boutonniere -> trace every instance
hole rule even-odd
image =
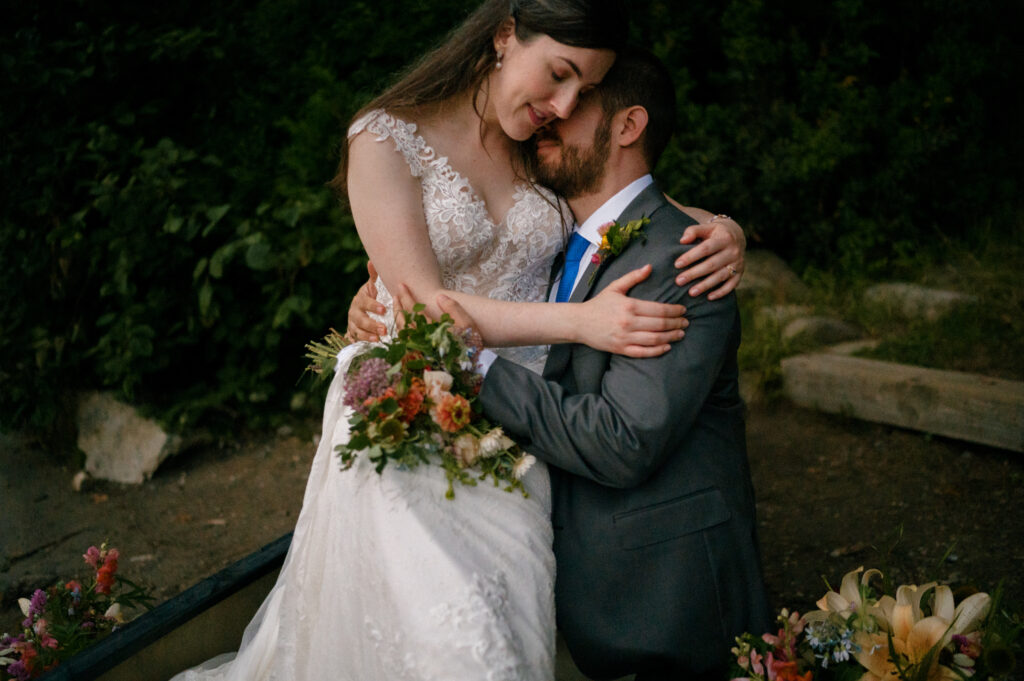
[[[611,221],[598,228],[598,232],[601,236],[601,242],[597,251],[591,258],[592,263],[599,267],[611,257],[619,255],[629,244],[636,237],[646,242],[646,235],[641,229],[650,222],[650,218],[645,216],[628,222],[624,226],[615,221]],[[595,268],[588,283],[592,283],[597,271]]]

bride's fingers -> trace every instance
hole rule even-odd
[[[628,335],[625,340],[627,347],[641,347],[652,348],[659,347],[676,342],[683,339],[686,332],[682,329],[674,329],[669,331],[651,332],[635,332]]]
[[[635,358],[651,358],[660,356],[668,352],[672,347],[667,344],[656,346],[630,345],[625,347],[622,354],[628,357]]]
[[[652,266],[649,264],[631,271],[615,280],[608,285],[605,290],[609,290],[623,294],[626,294],[632,287],[648,278],[652,270]]]
[[[631,298],[626,310],[636,318],[673,319],[681,318],[686,312],[686,306],[679,304],[658,302]]]

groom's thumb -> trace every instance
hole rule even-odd
[[[456,328],[460,330],[464,330],[473,326],[473,320],[461,305],[455,300],[444,294],[439,294],[436,299],[437,305],[443,312],[448,314],[452,319]]]

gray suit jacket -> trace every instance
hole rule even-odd
[[[500,358],[491,366],[479,397],[485,414],[498,422],[530,452],[551,465],[557,567],[556,600],[559,627],[579,669],[596,679],[646,671],[682,678],[723,670],[736,634],[766,630],[768,619],[756,535],[754,500],[745,449],[744,408],[739,395],[736,353],[740,338],[739,316],[734,294],[715,301],[692,297],[674,283],[674,261],[683,248],[677,241],[692,220],[668,203],[654,184],[639,195],[619,217],[620,224],[647,215],[646,242],[635,239],[623,252],[598,268],[589,266],[570,301],[581,302],[630,270],[651,262],[654,273],[630,292],[638,298],[686,304],[690,323],[686,337],[658,359],[632,359],[579,345],[553,346],[542,377]]]

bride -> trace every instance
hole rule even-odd
[[[630,299],[624,294],[645,275],[641,270],[625,277],[593,300],[578,305],[542,303],[553,258],[568,234],[564,208],[553,194],[530,183],[532,162],[521,144],[548,121],[570,116],[580,93],[597,85],[614,60],[614,47],[625,42],[626,16],[618,0],[487,0],[445,42],[355,117],[335,185],[347,193],[361,240],[381,275],[376,298],[386,313],[394,307],[389,290],[404,284],[437,315],[436,298],[443,290],[471,312],[486,343],[512,359],[541,370],[549,343],[578,342],[632,356],[660,355],[684,333],[680,307]],[[349,470],[341,471],[334,447],[348,438],[348,410],[342,405],[346,364],[365,346],[356,342],[343,351],[325,404],[322,438],[314,458],[292,544],[276,584],[246,630],[239,652],[178,675],[177,681],[205,679],[383,681],[403,679],[460,681],[551,680],[554,676],[555,630],[553,600],[554,565],[547,470],[539,463],[523,479],[529,498],[487,485],[459,488],[454,502],[444,498],[448,483],[441,467],[389,468],[380,476],[364,456]],[[720,250],[732,237],[709,242],[706,251]],[[391,313],[378,320],[393,332]],[[717,229],[739,229],[730,220]]]

